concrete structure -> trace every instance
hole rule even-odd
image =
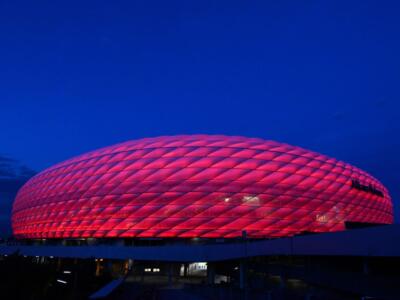
[[[203,261],[208,262],[230,260],[251,257],[282,255],[289,256],[343,256],[366,257],[400,257],[400,243],[397,242],[400,237],[400,224],[389,225],[344,231],[266,240],[245,241],[239,240],[224,243],[178,244],[173,244],[161,246],[115,246],[109,245],[75,246],[23,245],[0,245],[0,254],[6,254],[10,255],[17,252],[22,255],[35,256],[51,256],[68,258],[95,258],[118,259],[128,259],[152,261],[192,262]]]

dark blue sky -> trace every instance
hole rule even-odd
[[[294,144],[344,160],[370,172],[388,186],[396,204],[400,196],[399,178],[400,162],[400,87],[400,7],[397,1],[244,1],[87,1],[55,3],[57,1],[0,1],[0,155],[13,158],[38,171],[55,163],[86,151],[125,140],[151,136],[190,133],[212,133],[260,137]]]

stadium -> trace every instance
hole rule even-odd
[[[291,145],[255,138],[213,135],[186,135],[148,138],[126,142],[97,150],[78,156],[50,167],[30,179],[19,191],[12,209],[12,225],[14,236],[19,239],[130,238],[172,238],[177,239],[200,238],[236,238],[245,235],[249,238],[268,238],[292,236],[307,233],[341,231],[352,225],[385,224],[393,223],[393,207],[388,191],[379,181],[367,173],[347,163]]]

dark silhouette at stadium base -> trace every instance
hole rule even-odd
[[[121,243],[106,245],[92,241],[95,245],[83,245],[81,239],[81,246],[46,245],[46,241],[32,245],[4,245],[0,247],[3,261],[12,257],[25,260],[29,259],[39,266],[48,266],[49,262],[58,261],[55,265],[64,270],[63,265],[72,262],[81,267],[77,269],[77,273],[89,268],[93,278],[102,278],[103,285],[97,284],[95,289],[89,290],[85,296],[94,299],[132,299],[144,299],[140,297],[157,297],[154,299],[169,299],[184,295],[189,299],[260,299],[397,299],[400,291],[398,270],[400,266],[400,245],[395,241],[400,233],[400,225],[384,225],[340,232],[315,234],[267,240],[253,240],[241,239],[224,241],[220,240],[196,240],[191,243],[152,245],[152,240],[142,241],[142,245],[125,245]],[[58,284],[56,279],[64,280],[67,273],[64,277],[54,278],[54,283],[73,290],[73,280]],[[82,291],[81,285],[77,284],[77,288]],[[89,262],[93,267],[87,267]]]

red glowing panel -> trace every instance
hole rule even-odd
[[[13,206],[12,221],[14,235],[19,238],[117,237],[211,237],[239,237],[245,229],[248,236],[253,238],[289,236],[303,232],[318,232],[344,230],[344,222],[393,223],[393,211],[391,199],[385,187],[376,179],[355,167],[325,156],[293,146],[254,138],[195,135],[151,138],[127,142],[87,153],[56,165],[36,175],[20,189]]]

